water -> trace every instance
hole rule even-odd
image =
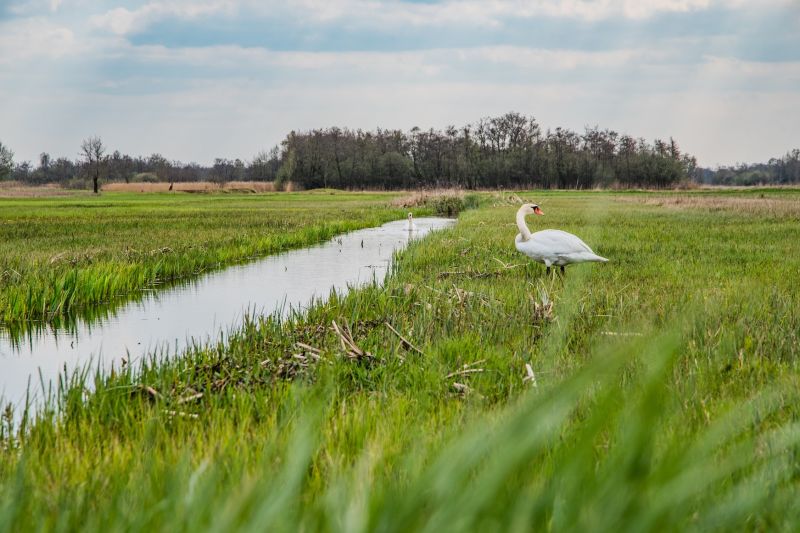
[[[75,321],[69,328],[42,328],[18,336],[0,329],[0,398],[19,406],[24,401],[30,379],[32,392],[41,390],[40,381],[51,384],[65,369],[77,369],[87,364],[119,367],[124,356],[135,364],[136,359],[155,352],[165,356],[179,354],[188,346],[218,340],[222,334],[240,325],[247,311],[288,314],[292,309],[301,310],[314,299],[328,297],[332,289],[338,292],[373,282],[382,283],[394,252],[405,247],[409,241],[454,223],[450,218],[415,218],[416,232],[406,231],[406,220],[388,223],[380,227],[351,232],[323,244],[268,257],[247,264],[231,267],[197,278],[186,284],[153,292],[138,301],[124,304],[100,319]]]

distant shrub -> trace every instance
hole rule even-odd
[[[464,209],[474,209],[479,207],[480,203],[480,196],[476,194],[467,194],[463,199]]]
[[[452,217],[456,216],[465,209],[465,201],[462,197],[454,195],[433,196],[430,200],[430,205],[437,215]]]

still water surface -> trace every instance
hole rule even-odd
[[[332,289],[338,292],[373,282],[383,283],[394,252],[403,248],[412,240],[453,224],[455,220],[439,218],[415,219],[416,231],[408,232],[406,220],[387,223],[380,227],[355,231],[319,245],[267,257],[247,264],[234,266],[197,278],[186,284],[152,292],[138,301],[124,304],[100,319],[75,321],[69,328],[50,327],[15,335],[0,329],[0,399],[19,406],[23,403],[30,379],[32,393],[41,392],[40,382],[52,383],[64,369],[76,369],[87,364],[119,367],[123,356],[134,362],[146,354],[176,355],[191,345],[219,340],[220,336],[240,325],[246,312],[279,313],[285,317],[291,310],[301,310],[314,299],[326,298]]]

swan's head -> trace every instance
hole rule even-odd
[[[412,212],[409,212],[407,216],[408,220],[412,220],[413,214],[412,216]]]
[[[530,214],[543,215],[543,212],[537,204],[528,203],[522,205],[519,211],[526,215],[526,216]]]

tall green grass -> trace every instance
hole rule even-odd
[[[86,372],[65,376],[50,405],[20,433],[7,417],[0,454],[0,530],[328,530],[335,531],[612,530],[795,530],[798,522],[798,414],[798,290],[792,275],[800,270],[800,243],[787,237],[798,230],[799,219],[731,209],[676,208],[623,201],[631,195],[538,193],[524,196],[537,201],[547,214],[535,223],[574,231],[612,263],[572,267],[565,278],[546,277],[540,265],[530,264],[513,249],[515,207],[502,195],[484,197],[482,208],[463,212],[456,227],[411,244],[397,259],[390,282],[321,301],[307,313],[288,318],[252,317],[228,342],[196,348],[180,360],[142,360],[106,376]],[[333,321],[359,349],[357,353],[332,327]]]

